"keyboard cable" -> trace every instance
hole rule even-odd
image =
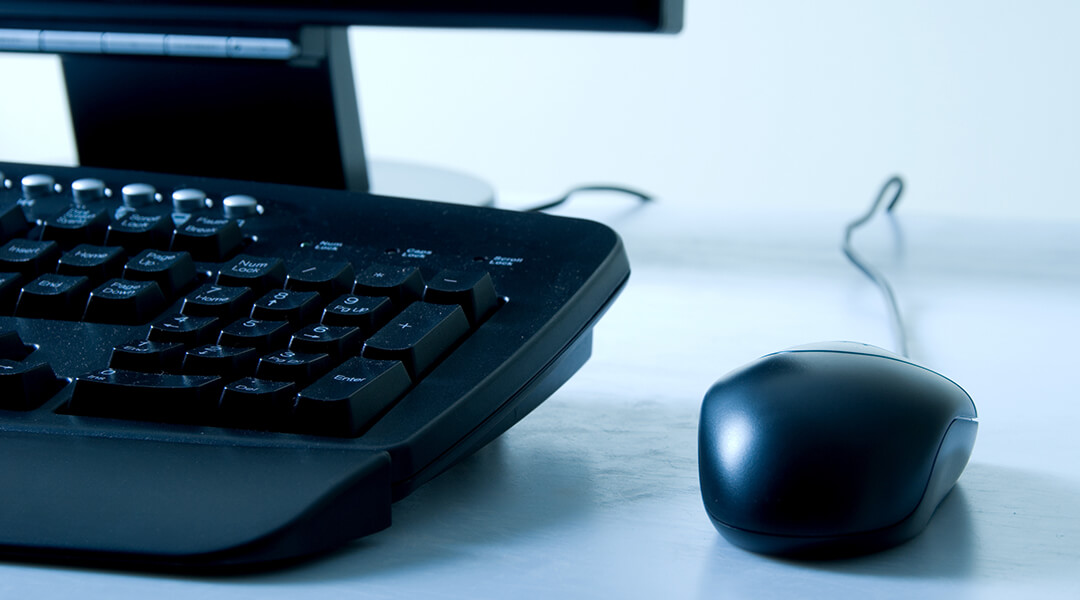
[[[524,212],[543,212],[567,203],[573,196],[587,193],[598,192],[613,192],[628,195],[636,198],[643,203],[655,202],[655,198],[648,194],[628,187],[617,185],[582,185],[571,188],[560,197],[542,204],[528,208],[523,209]]]

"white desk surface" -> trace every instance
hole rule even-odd
[[[740,551],[720,538],[704,514],[697,483],[696,434],[698,405],[707,387],[723,373],[769,351],[812,341],[847,338],[891,347],[887,318],[877,292],[842,259],[837,246],[846,215],[731,216],[718,207],[706,215],[679,214],[677,205],[663,203],[625,212],[603,206],[598,214],[624,234],[634,269],[628,288],[596,329],[594,356],[581,372],[536,411],[494,443],[394,507],[394,526],[333,555],[281,572],[225,578],[165,576],[46,566],[0,564],[0,597],[40,598],[135,597],[184,598],[535,598],[987,597],[1080,598],[1080,418],[1074,347],[1080,332],[1080,242],[1077,223],[994,223],[901,216],[903,239],[899,253],[887,226],[877,224],[858,236],[858,245],[891,276],[909,323],[913,356],[962,383],[976,400],[982,423],[970,466],[925,532],[907,545],[872,556],[835,562],[805,563],[777,560]]]

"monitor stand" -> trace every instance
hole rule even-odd
[[[290,60],[274,60],[64,53],[62,61],[78,154],[81,165],[303,185],[474,204],[491,204],[495,195],[487,183],[465,174],[399,163],[368,162],[365,155],[346,27],[304,28],[299,35],[300,55]]]

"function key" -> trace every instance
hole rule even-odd
[[[124,279],[143,281],[156,281],[166,295],[170,297],[174,296],[192,283],[195,279],[195,267],[191,257],[187,252],[175,251],[144,250],[127,262],[124,268],[123,275]]]
[[[133,183],[125,185],[121,189],[121,195],[124,206],[131,209],[136,209],[154,204],[158,199],[157,192],[153,185],[142,183]]]
[[[52,176],[45,174],[33,174],[22,177],[21,181],[22,197],[27,200],[34,200],[55,194],[58,190],[55,180]]]
[[[70,188],[74,203],[80,206],[84,206],[95,201],[102,200],[106,197],[107,190],[105,182],[99,179],[87,178],[72,181]]]
[[[287,321],[297,324],[313,321],[322,305],[317,291],[272,290],[257,300],[252,309],[250,316],[255,319],[282,321]]]
[[[482,271],[459,271],[443,270],[427,283],[423,301],[439,304],[457,304],[463,308],[471,324],[476,325],[492,312],[497,307],[497,296],[490,275]]]
[[[252,301],[253,295],[249,288],[205,284],[189,294],[184,300],[181,312],[186,315],[195,316],[214,316],[227,319],[246,312]]]
[[[411,379],[400,361],[382,361],[353,357],[303,390],[297,398],[294,419],[295,426],[299,431],[321,435],[342,436],[355,436],[363,432],[401,396],[411,385]]]
[[[166,307],[166,298],[157,283],[152,281],[135,281],[114,278],[99,286],[91,292],[87,301],[83,320],[98,323],[127,324],[143,324]]]
[[[178,342],[190,347],[211,343],[217,337],[219,329],[219,319],[212,317],[195,317],[179,314],[171,314],[152,323],[147,339],[154,341]]]
[[[243,236],[235,220],[202,215],[189,220],[175,229],[172,240],[171,249],[175,251],[188,251],[196,261],[220,262],[238,251],[242,244]]]
[[[422,302],[412,304],[385,326],[373,335],[365,344],[363,351],[365,357],[383,360],[399,360],[403,362],[411,375],[418,379],[469,332],[469,323],[461,307],[456,305],[439,305]]]
[[[0,272],[20,272],[24,277],[31,278],[42,272],[53,272],[60,257],[60,249],[55,241],[35,241],[23,239],[14,239],[9,241],[0,248]]]
[[[171,198],[174,212],[181,213],[192,213],[197,212],[207,207],[207,196],[205,192],[201,190],[192,188],[186,188],[174,191]]]
[[[15,315],[22,317],[76,320],[81,318],[91,289],[89,279],[83,276],[71,276],[55,274],[43,274],[22,288],[16,306]]]
[[[297,265],[289,271],[286,280],[285,289],[301,291],[314,291],[320,293],[323,297],[328,299],[350,291],[353,284],[354,274],[353,266],[347,262],[304,262]]]
[[[174,342],[160,342],[148,340],[137,340],[115,347],[110,357],[109,367],[144,372],[174,372],[178,370],[184,355],[184,345]]]
[[[31,363],[0,359],[0,409],[26,411],[39,407],[62,387],[63,382],[57,378],[51,366],[44,362]]]
[[[360,273],[356,278],[353,290],[354,294],[369,296],[381,296],[388,297],[400,308],[421,299],[424,289],[424,281],[418,268],[403,266],[372,265]]]
[[[112,246],[121,246],[132,250],[153,249],[163,250],[168,249],[173,233],[173,221],[169,215],[148,215],[133,213],[124,216],[109,225],[106,234],[106,244]]]
[[[284,347],[288,341],[291,328],[287,321],[270,321],[258,319],[241,319],[230,324],[223,328],[218,338],[218,344],[233,347],[246,347],[253,348],[261,352]]]
[[[123,249],[118,247],[100,246],[82,244],[63,254],[60,259],[57,266],[57,273],[67,275],[79,275],[88,277],[92,282],[100,282],[110,277],[118,276],[123,268]]]
[[[283,261],[279,258],[272,258],[256,257],[242,254],[233,258],[222,266],[218,273],[216,281],[219,285],[242,286],[261,291],[269,289],[280,288],[284,285],[286,275]]]
[[[357,327],[363,336],[368,336],[387,323],[394,314],[394,308],[388,297],[371,297],[348,294],[336,299],[325,308],[320,322],[325,325]]]
[[[109,214],[106,208],[92,209],[80,206],[71,206],[56,216],[48,219],[43,225],[41,239],[46,240],[54,240],[63,246],[69,248],[82,243],[100,244],[104,242],[106,233],[110,220]]]

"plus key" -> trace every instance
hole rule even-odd
[[[415,380],[424,374],[469,332],[469,323],[462,308],[457,305],[440,305],[423,302],[417,302],[410,305],[389,323],[377,332],[364,345],[363,356],[379,360],[400,360]]]

